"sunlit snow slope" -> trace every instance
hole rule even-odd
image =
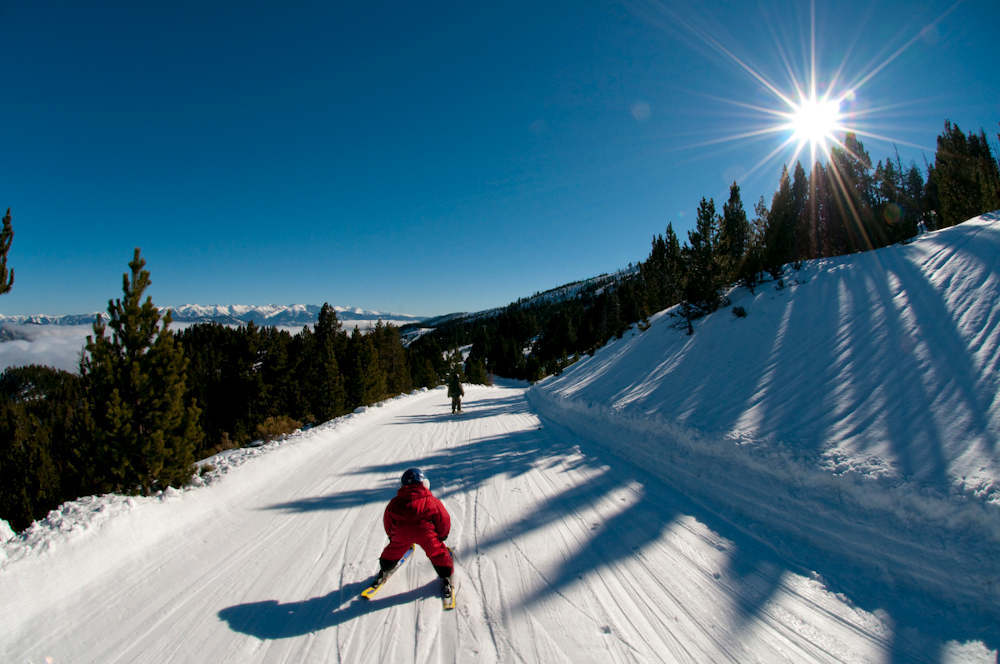
[[[281,443],[219,456],[207,485],[154,498],[94,497],[69,504],[3,545],[0,555],[0,662],[394,662],[996,662],[998,645],[997,404],[997,223],[983,220],[875,253],[809,264],[777,291],[773,283],[732,297],[749,312],[743,320],[724,310],[699,322],[692,338],[674,328],[669,313],[534,388],[467,386],[466,413],[452,417],[443,389],[415,393],[298,434]],[[459,583],[458,610],[442,613],[433,568],[419,552],[371,604],[357,599],[385,542],[379,519],[405,467],[421,466],[452,514]]]
[[[747,528],[762,530],[769,546],[854,590],[854,598],[882,608],[893,604],[917,622],[926,621],[931,606],[950,614],[946,620],[995,635],[1000,621],[1000,269],[1000,214],[993,213],[944,231],[923,235],[910,243],[856,255],[808,262],[781,281],[730,292],[731,306],[695,322],[695,334],[688,336],[672,310],[659,314],[645,333],[634,331],[535,387],[529,394],[533,407],[579,434],[639,464]],[[745,318],[732,313],[742,306]]]

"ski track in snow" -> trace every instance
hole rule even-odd
[[[443,389],[417,393],[351,417],[344,425],[319,427],[201,487],[160,501],[138,501],[131,510],[82,532],[12,558],[0,573],[0,662],[418,662],[789,662],[994,661],[997,653],[959,633],[940,635],[900,625],[885,611],[860,608],[721,518],[688,500],[662,481],[532,411],[522,387],[468,387],[464,414],[451,417]],[[450,543],[457,558],[458,608],[442,612],[433,568],[420,550],[370,603],[356,599],[374,572],[384,540],[380,516],[404,468],[420,465],[454,517]],[[97,567],[74,583],[80,563]]]

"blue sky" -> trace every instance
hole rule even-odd
[[[769,201],[791,147],[760,163],[787,138],[787,132],[729,140],[773,123],[758,109],[784,106],[749,70],[788,94],[810,71],[810,5],[803,2],[509,2],[483,7],[476,3],[232,3],[126,3],[101,8],[22,2],[0,4],[3,27],[0,206],[12,208],[15,237],[8,264],[16,270],[14,290],[0,298],[0,314],[77,313],[103,310],[117,296],[134,247],[141,247],[154,281],[148,293],[157,305],[323,303],[428,315],[488,308],[646,258],[651,237],[672,222],[683,240],[702,196],[715,198],[720,209],[733,179],[740,183],[747,211],[762,194]],[[847,111],[860,128],[893,142],[861,136],[874,161],[894,154],[894,142],[904,162],[929,160],[946,117],[967,130],[985,129],[995,146],[1000,112],[1000,82],[994,41],[1000,10],[995,0],[879,2],[815,1],[816,72],[821,88],[834,79],[836,95],[859,81]]]

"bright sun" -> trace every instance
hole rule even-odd
[[[732,125],[733,132],[703,142],[694,147],[779,136],[772,150],[741,175],[746,178],[774,160],[783,158],[786,166],[805,154],[812,165],[822,154],[829,158],[835,147],[846,152],[845,140],[848,134],[923,149],[923,147],[876,133],[864,125],[864,119],[889,110],[891,106],[880,108],[857,103],[857,93],[956,7],[960,0],[917,32],[882,60],[873,62],[868,70],[848,75],[847,60],[825,74],[817,68],[816,19],[815,0],[809,2],[808,59],[800,69],[796,67],[785,46],[776,43],[779,58],[784,61],[789,85],[782,87],[731,50],[711,32],[697,28],[682,16],[665,7],[666,17],[674,24],[682,26],[707,45],[730,60],[775,99],[757,102],[756,98],[720,99],[757,117],[744,126]]]
[[[828,143],[835,140],[834,132],[841,128],[840,100],[818,99],[813,96],[802,100],[797,104],[793,105],[792,111],[786,115],[789,119],[788,127],[793,131],[794,138],[799,141],[800,146],[807,144],[812,148],[819,148],[826,152]]]

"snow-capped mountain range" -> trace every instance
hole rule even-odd
[[[321,306],[308,304],[276,305],[208,305],[186,304],[178,306],[161,308],[172,310],[173,321],[185,323],[216,322],[227,324],[242,324],[253,322],[259,325],[292,326],[311,324],[317,321]],[[0,316],[0,325],[6,323],[48,325],[84,325],[92,323],[97,316],[107,316],[102,311],[83,314],[51,315],[39,314],[34,315]],[[382,312],[353,307],[334,306],[339,319],[348,326],[354,321],[364,321],[381,320],[398,324],[419,322],[427,317],[404,314]]]

